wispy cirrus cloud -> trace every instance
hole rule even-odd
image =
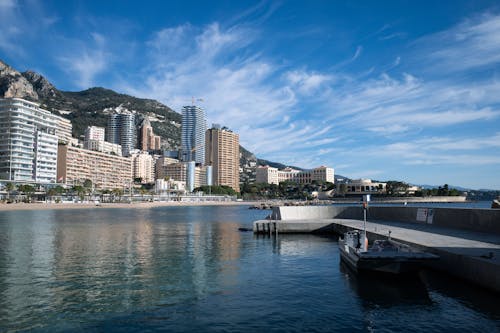
[[[62,52],[64,54],[57,58],[62,67],[73,79],[75,85],[83,90],[96,85],[96,76],[105,72],[108,68],[113,56],[110,52],[106,50],[107,41],[105,36],[96,32],[89,33],[89,42],[75,39],[65,39],[66,50]]]
[[[425,55],[426,59],[431,66],[430,70],[449,71],[456,71],[460,72],[474,69],[480,67],[495,65],[500,62],[500,22],[500,16],[487,13],[466,20],[460,24],[447,30],[426,36],[415,42],[416,47]]]
[[[303,69],[283,72],[282,68],[249,47],[257,40],[258,33],[247,27],[231,27],[224,30],[217,22],[201,28],[186,24],[157,31],[147,43],[153,48],[149,56],[151,60],[144,88],[138,89],[135,85],[125,84],[120,89],[139,96],[147,96],[161,100],[180,112],[182,105],[189,104],[192,96],[203,98],[202,106],[207,112],[209,121],[224,124],[239,132],[242,145],[261,154],[270,154],[284,149],[295,143],[298,147],[308,141],[317,146],[327,145],[333,142],[331,138],[323,137],[330,128],[306,119],[295,120],[299,111],[297,107],[298,95],[311,94],[332,79],[332,77]]]

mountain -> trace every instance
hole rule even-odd
[[[114,111],[134,111],[141,116],[148,116],[155,133],[162,137],[163,149],[176,149],[180,148],[181,132],[181,115],[165,105],[155,100],[138,98],[100,87],[96,87],[78,92],[63,91],[59,90],[43,76],[33,71],[19,72],[0,60],[0,98],[18,97],[37,102],[43,108],[61,116],[71,120],[73,127],[73,137],[82,137],[87,126],[95,126],[106,127],[108,114]],[[259,165],[269,165],[280,168],[287,167],[280,163],[260,159],[240,145],[240,182],[255,181],[255,168]],[[298,170],[302,168],[292,167]]]
[[[6,98],[17,97],[33,101],[38,101],[38,95],[35,91],[33,85],[20,73],[0,60],[0,96]]]

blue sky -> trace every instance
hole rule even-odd
[[[30,1],[0,0],[0,58],[18,70],[32,69],[41,73],[62,90],[81,90],[94,86],[101,86],[139,97],[156,99],[178,111],[194,97],[203,99],[209,123],[221,123],[239,133],[241,144],[262,158],[302,167],[331,166],[338,173],[354,178],[395,179],[415,184],[449,184],[477,188],[500,189],[500,5],[494,1],[224,1],[217,2],[203,1]]]

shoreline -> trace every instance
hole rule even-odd
[[[42,202],[36,203],[22,203],[0,204],[0,212],[5,211],[28,210],[55,210],[78,209],[88,209],[92,208],[96,209],[109,208],[122,208],[145,209],[159,207],[204,206],[221,206],[252,205],[252,203],[247,201],[242,201],[234,202],[236,201],[206,202],[178,202],[170,201],[168,202],[149,202],[127,203],[101,203],[97,205],[94,203],[49,203]]]

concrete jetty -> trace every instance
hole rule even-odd
[[[369,240],[385,238],[390,234],[393,239],[425,251],[439,255],[441,260],[429,263],[431,268],[443,271],[500,293],[500,211],[491,209],[433,208],[403,207],[372,207],[368,210],[366,227]],[[335,206],[318,206],[314,207],[274,207],[269,220],[254,221],[254,232],[274,235],[282,233],[333,233],[342,234],[346,231],[356,229],[363,230],[363,211],[361,207]]]

